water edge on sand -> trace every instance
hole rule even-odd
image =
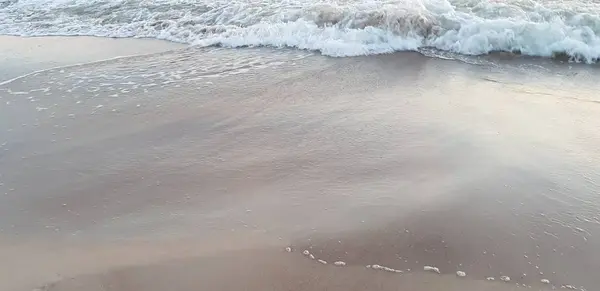
[[[222,290],[245,286],[250,290],[299,290],[429,289],[444,285],[445,290],[509,290],[524,286],[538,289],[567,286],[589,289],[599,283],[590,271],[600,268],[598,202],[599,116],[592,68],[562,66],[562,71],[534,70],[517,66],[477,66],[428,58],[412,53],[335,60],[299,50],[191,48],[173,52],[42,71],[0,86],[1,151],[0,158],[0,234],[2,245],[2,283],[9,290],[25,290],[63,278],[74,278],[45,286],[51,290],[95,290],[187,290],[192,287]],[[329,264],[324,265],[303,255],[304,250]],[[439,269],[441,274],[423,271],[426,266]],[[456,271],[466,272],[466,278],[456,277]],[[386,268],[404,272],[386,272]]]

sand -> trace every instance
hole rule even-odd
[[[86,63],[127,56],[157,53],[184,47],[184,45],[147,39],[116,39],[92,37],[32,37],[0,36],[2,47],[0,51],[0,82],[38,70],[48,69],[53,67],[66,66],[82,63]]]
[[[514,63],[497,66],[479,66],[427,58],[414,53],[365,58],[333,59],[291,50],[184,49],[169,53],[45,71],[3,85],[0,89],[0,151],[0,290],[30,290],[39,286],[49,290],[368,290],[515,290],[524,286],[538,291],[569,285],[590,290],[599,283],[591,270],[600,268],[598,204],[598,111],[593,70],[577,66],[550,74]],[[440,273],[423,270],[426,265],[438,268]],[[396,274],[370,264],[401,271]],[[510,282],[501,282],[501,276],[511,277]],[[314,259],[301,253],[307,249]]]

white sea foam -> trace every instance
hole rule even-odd
[[[389,267],[383,266],[376,264],[372,265],[368,265],[365,267],[376,270],[381,270],[394,273],[404,273],[400,270],[394,269]]]
[[[262,1],[240,0],[180,0],[175,2],[168,0],[71,0],[21,0],[0,2],[0,33],[16,35],[89,35],[113,37],[148,37],[204,46],[220,45],[229,47],[258,46],[292,47],[319,51],[326,55],[339,57],[387,53],[398,51],[430,48],[470,55],[486,54],[495,51],[519,52],[528,55],[550,57],[559,54],[584,62],[596,62],[600,57],[600,3],[580,0],[551,1],[547,0],[399,0],[383,1],[336,0],[324,2],[315,0],[266,0]]]
[[[439,268],[430,266],[424,266],[424,271],[430,271],[440,274],[440,272]]]

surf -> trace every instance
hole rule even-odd
[[[503,1],[439,0],[387,1],[335,1],[326,3],[306,0],[280,1],[197,1],[185,0],[174,2],[161,0],[151,1],[92,1],[33,0],[27,1],[7,1],[0,3],[0,34],[30,36],[61,35],[83,35],[125,38],[153,38],[199,46],[220,46],[234,48],[252,46],[289,47],[320,52],[323,56],[344,57],[384,54],[402,51],[417,51],[421,49],[431,49],[465,55],[483,55],[495,52],[508,52],[530,56],[565,59],[573,62],[596,63],[600,58],[600,4],[575,1],[566,2],[511,0]]]

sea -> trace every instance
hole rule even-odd
[[[395,1],[233,0],[0,0],[0,289],[60,291],[89,290],[131,291],[196,290],[516,290],[600,290],[600,151],[600,70],[600,2],[585,0],[415,0]]]
[[[167,1],[155,0],[151,1],[43,0],[3,0],[0,4],[0,33],[23,36],[58,35],[81,35],[111,37],[153,38],[199,46],[245,47],[252,46],[288,47],[319,52],[325,56],[340,57],[383,54],[401,51],[417,51],[428,49],[466,55],[480,55],[495,52],[506,52],[541,57],[559,57],[580,62],[595,63],[600,56],[600,42],[598,38],[600,3],[593,1],[533,1],[499,0],[481,1],[475,0],[345,1],[322,1],[306,0],[284,1],[203,1],[191,0]]]

